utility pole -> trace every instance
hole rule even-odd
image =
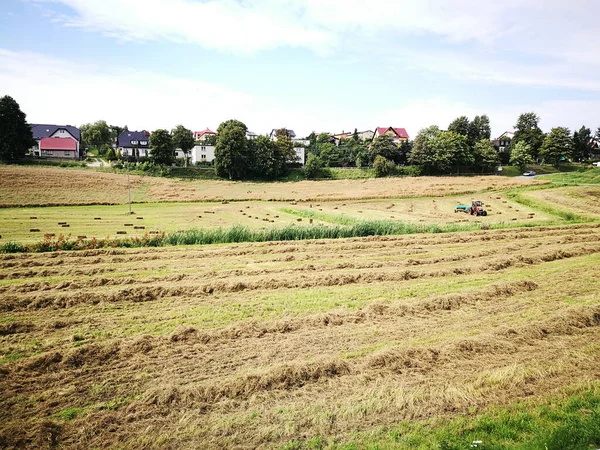
[[[129,165],[127,167],[128,191],[129,209],[129,213],[130,215],[132,214],[131,207],[131,195],[130,184]]]

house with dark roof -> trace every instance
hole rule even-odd
[[[280,130],[285,129],[289,137],[293,139],[294,137],[295,139],[296,135],[294,131],[290,129],[284,128],[278,128],[272,130],[269,136],[271,140],[275,141],[277,138],[277,134],[279,131]]]
[[[374,139],[380,136],[386,135],[390,136],[396,145],[399,145],[404,142],[407,142],[409,138],[407,131],[403,128],[387,127],[388,128],[382,127],[377,127],[374,133],[373,138]]]
[[[148,157],[150,149],[150,144],[149,140],[150,136],[149,132],[144,130],[140,131],[133,131],[125,130],[117,137],[117,150],[121,152],[122,157],[133,157],[137,158],[142,157]]]
[[[514,132],[507,131],[495,139],[491,141],[498,153],[503,153],[510,147],[512,139],[514,138]]]
[[[81,141],[80,131],[77,127],[66,125],[32,124],[31,127],[33,136],[36,143],[31,150],[33,156],[45,158],[68,159],[77,160],[81,158],[80,149],[80,139]]]

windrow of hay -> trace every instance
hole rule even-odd
[[[243,400],[260,393],[275,390],[287,390],[298,389],[310,383],[315,383],[321,380],[352,374],[351,366],[345,361],[338,359],[318,359],[314,361],[301,363],[285,364],[254,372],[195,386],[162,386],[149,390],[143,399],[143,403],[161,406],[189,406],[200,403],[214,403],[226,398]]]

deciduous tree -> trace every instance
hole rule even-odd
[[[591,130],[583,125],[579,130],[574,132],[573,139],[573,159],[579,161],[589,159],[591,155],[594,145],[594,141]]]
[[[476,166],[483,172],[492,172],[497,168],[500,162],[499,156],[492,142],[488,139],[485,138],[480,140],[475,144],[473,154]]]
[[[537,158],[540,149],[544,140],[544,134],[538,125],[540,118],[533,112],[528,112],[520,115],[515,126],[515,135],[513,140],[513,144],[523,142],[529,145],[531,150],[531,154],[534,159]]]
[[[452,131],[456,133],[464,136],[468,136],[470,128],[470,122],[468,116],[461,116],[456,119],[450,123],[448,127],[448,131]]]
[[[195,142],[192,131],[186,128],[182,125],[178,125],[172,132],[172,142],[174,147],[181,149],[185,156],[185,162],[186,168],[188,161],[188,155],[194,146]]]
[[[175,148],[173,143],[171,134],[166,129],[159,129],[151,133],[150,140],[150,158],[155,164],[166,165],[170,165],[175,162]]]
[[[93,123],[82,125],[80,128],[82,146],[87,149],[95,149],[102,153],[104,153],[110,149],[114,141],[112,132],[106,121],[100,120]]]
[[[219,125],[218,130],[218,136],[215,148],[215,168],[218,175],[222,177],[226,177],[231,180],[236,179],[243,179],[249,172],[251,160],[248,149],[248,143],[246,135],[247,129],[246,125],[239,121],[235,120],[229,120]]]
[[[551,164],[555,167],[558,168],[561,161],[569,157],[572,153],[573,142],[569,128],[563,127],[557,127],[552,129],[548,135],[544,139],[543,144],[540,150],[540,155],[544,160],[546,162]]]
[[[394,161],[399,158],[400,154],[398,146],[394,143],[392,137],[388,135],[382,135],[375,138],[370,148],[371,159],[374,161],[377,156],[381,156],[386,159]]]
[[[17,102],[11,96],[5,96],[0,99],[0,160],[9,161],[17,160],[25,156],[28,150],[32,148],[35,144],[31,128],[26,119],[26,114],[22,112]]]
[[[523,141],[521,141],[512,146],[511,147],[510,165],[515,165],[519,167],[520,172],[524,172],[528,165],[532,164],[533,160],[532,151],[530,145]]]

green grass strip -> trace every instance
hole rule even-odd
[[[472,448],[491,450],[579,450],[600,448],[600,383],[598,381],[566,390],[563,396],[548,399],[540,402],[525,401],[506,407],[492,409],[486,413],[474,416],[461,416],[450,419],[438,419],[427,421],[409,421],[391,426],[357,434],[355,438],[345,443],[328,440],[318,436],[302,441],[289,442],[280,448],[288,450],[321,449],[351,450],[364,449],[424,449],[461,450]]]

